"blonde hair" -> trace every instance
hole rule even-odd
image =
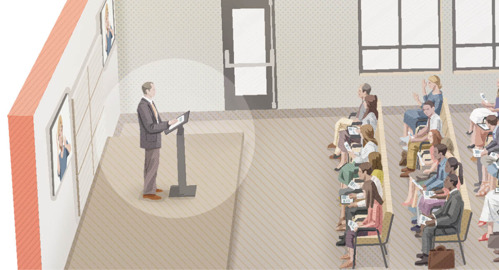
[[[63,124],[62,121],[62,117],[63,116],[59,115],[57,129],[57,139],[59,143],[59,138],[61,134],[61,129]]]
[[[106,2],[105,11],[105,15],[108,16],[109,14],[108,4]]]
[[[442,87],[441,82],[439,77],[435,75],[431,75],[433,76],[430,76],[428,80],[431,81],[431,82],[436,84],[439,89],[443,88]]]

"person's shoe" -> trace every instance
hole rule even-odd
[[[410,168],[408,171],[404,172],[399,176],[402,178],[408,178],[410,174],[410,173],[414,172],[414,170],[410,170]]]
[[[418,225],[411,227],[411,231],[417,232],[420,231],[420,226]]]
[[[341,235],[340,234],[339,239],[344,239],[345,237],[345,235]]]
[[[345,246],[346,244],[344,239],[339,239],[341,240],[336,242],[336,246]]]
[[[403,172],[406,172],[410,170],[410,169],[406,167],[400,170]]]
[[[161,189],[156,189],[156,193],[160,193],[164,191]]]
[[[499,249],[495,249],[494,251],[494,255],[495,254],[499,255]]]
[[[499,262],[499,258],[496,258],[492,261],[495,262],[497,262],[495,263]]]
[[[350,258],[349,254],[345,254],[341,256],[340,259],[343,260],[350,260]]]
[[[416,261],[415,264],[417,266],[428,265],[428,255],[424,254],[423,254],[419,261]]]
[[[329,158],[332,159],[338,159],[342,156],[340,155],[339,155],[333,154],[335,155],[330,155]]]
[[[349,261],[344,262],[342,265],[341,264],[339,268],[341,269],[348,268],[352,268],[353,266],[353,262]]]
[[[336,145],[333,143],[330,144],[326,147],[329,149],[336,148]]]
[[[417,224],[417,220],[413,219],[415,220],[411,220],[411,223],[415,225]]]
[[[476,193],[480,190],[480,187],[477,187],[477,188],[472,191]]]
[[[479,242],[484,241],[488,241],[489,238],[486,232],[485,234],[481,236],[482,237],[478,239]]]
[[[143,197],[144,199],[155,200],[160,200],[161,198],[160,196],[153,194],[144,194]]]
[[[466,132],[467,135],[471,135],[473,132],[473,130],[469,131]]]
[[[487,222],[481,221],[478,222],[478,227],[481,227],[487,224]]]
[[[469,159],[473,162],[476,162],[477,160],[477,158],[473,156]]]
[[[421,232],[417,232],[415,235],[416,238],[421,238],[422,236]]]
[[[468,145],[467,148],[472,149],[475,147],[475,144],[470,144],[472,145]]]
[[[475,183],[474,186],[476,187],[480,187],[481,186],[481,182],[477,182],[479,183]]]
[[[416,255],[417,258],[421,258],[425,255],[423,253],[419,253]]]

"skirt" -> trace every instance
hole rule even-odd
[[[350,183],[353,178],[357,178],[358,176],[358,165],[357,167],[353,161],[352,163],[348,163],[346,164],[340,169],[339,174],[339,181],[344,184],[347,185]]]
[[[404,123],[407,124],[412,130],[414,135],[414,132],[415,134],[417,120],[421,118],[426,119],[427,119],[427,117],[421,109],[413,109],[411,110],[407,110],[404,114]]]
[[[470,115],[469,119],[474,123],[476,124],[479,123],[483,123],[484,118],[485,118],[490,115],[496,115],[496,113],[489,110],[490,109],[484,108],[476,108],[478,109],[474,109]]]

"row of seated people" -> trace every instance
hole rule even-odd
[[[470,144],[467,148],[472,149],[473,153],[471,160],[477,163],[478,177],[479,181],[475,185],[476,197],[484,197],[484,202],[478,225],[480,227],[487,225],[487,231],[479,239],[479,241],[487,241],[493,232],[495,222],[499,227],[499,194],[495,189],[497,188],[499,173],[499,136],[498,132],[499,94],[499,79],[496,84],[497,88],[497,95],[494,103],[490,103],[482,96],[482,108],[478,108],[473,110],[469,117],[470,123],[469,129],[465,134],[470,135]],[[494,253],[499,255],[499,249],[495,249]],[[499,262],[499,258],[495,258],[493,262]]]
[[[383,219],[383,189],[382,185],[383,179],[383,174],[381,162],[381,155],[377,152],[372,152],[369,156],[370,162],[365,162],[358,165],[357,178],[354,180],[356,187],[350,185],[346,188],[340,190],[339,193],[342,203],[342,215],[338,224],[337,230],[345,232],[340,236],[340,240],[335,244],[338,246],[347,246],[346,253],[339,258],[346,261],[339,268],[349,268],[353,266],[354,256],[354,238],[358,236],[380,235],[381,238]],[[353,219],[356,215],[368,214],[365,218],[361,218]],[[364,228],[375,228],[379,232],[362,230]],[[349,202],[345,202],[345,197],[348,197]],[[356,226],[348,223],[353,221]]]
[[[422,238],[422,252],[415,256],[420,259],[414,263],[418,265],[427,265],[429,252],[434,246],[435,236],[457,234],[460,223],[460,218],[464,210],[464,203],[459,190],[463,182],[463,166],[453,155],[453,144],[451,139],[443,136],[443,125],[440,117],[443,101],[442,85],[438,76],[430,76],[428,83],[424,80],[422,84],[423,102],[415,92],[412,96],[421,107],[419,109],[409,110],[404,113],[404,126],[403,135],[400,139],[403,150],[399,165],[402,166],[400,178],[409,178],[407,198],[401,205],[408,206],[409,210],[414,213],[411,222],[414,226],[410,230],[416,232],[415,237]],[[427,86],[431,91],[427,93]]]
[[[478,176],[479,180],[474,186],[478,187],[474,190],[477,197],[484,197],[489,191],[494,190],[497,182],[497,168],[499,164],[497,164],[499,151],[499,136],[496,136],[498,125],[498,119],[496,115],[487,115],[480,125],[475,125],[472,130],[472,135],[474,143],[468,146],[468,148],[473,149],[473,155],[470,160],[478,162],[477,167],[479,174]],[[487,142],[487,138],[491,138],[490,142]]]
[[[343,232],[336,246],[347,246],[347,252],[339,259],[346,260],[339,268],[349,268],[353,266],[354,254],[354,233],[358,236],[375,235],[377,231],[358,231],[358,228],[376,228],[381,233],[382,229],[383,209],[383,171],[380,152],[378,153],[378,143],[375,137],[378,117],[377,102],[377,96],[370,94],[372,87],[368,84],[362,84],[358,90],[358,97],[362,100],[357,113],[351,114],[349,118],[341,118],[335,125],[335,134],[333,143],[328,145],[328,149],[335,148],[335,153],[329,157],[333,159],[341,159],[335,170],[339,172],[340,189],[339,194],[340,199],[347,197],[352,202],[342,203],[340,218],[336,230]],[[365,219],[356,220],[357,227],[353,230],[347,225],[349,221],[353,221],[353,216],[367,213]],[[354,151],[355,143],[360,147],[359,151]],[[354,179],[359,182],[351,185]],[[349,156],[353,161],[348,162]]]

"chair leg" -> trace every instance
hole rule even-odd
[[[383,244],[383,247],[385,251],[385,254],[388,255],[387,248],[386,249],[386,244]]]
[[[357,238],[355,235],[354,240],[354,251],[353,260],[353,264],[352,269],[355,269],[356,263],[356,252],[357,242]]]
[[[457,234],[458,241],[460,248],[462,256],[463,261],[463,265],[466,265],[465,257],[463,248],[462,243],[460,237],[460,236],[461,235]]]
[[[381,249],[384,262],[385,266],[385,268],[388,268],[387,262],[386,260],[385,253],[383,249],[383,245],[380,238],[379,234],[377,235],[378,237],[379,244]]]

